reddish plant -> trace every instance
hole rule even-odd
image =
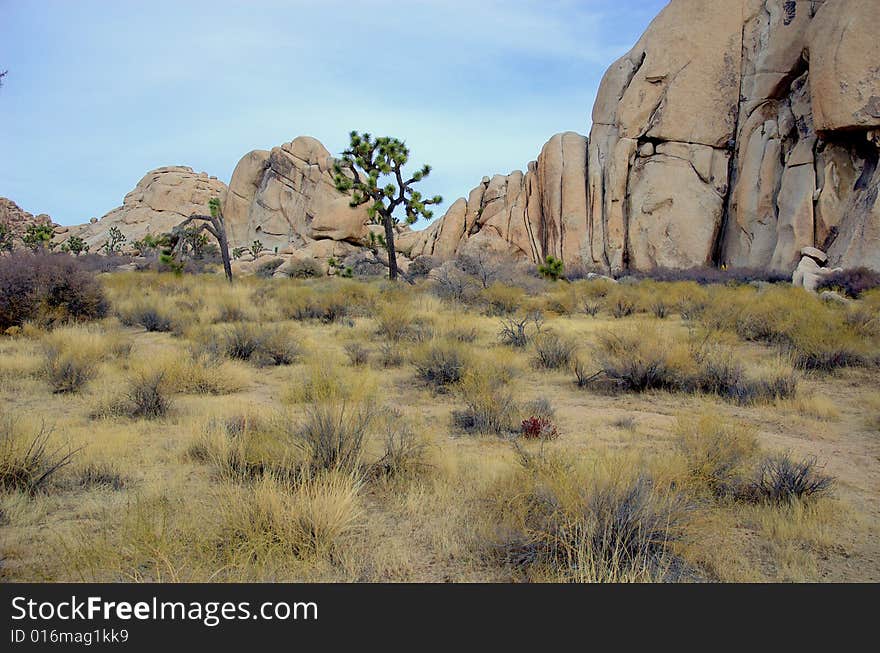
[[[534,440],[555,440],[559,438],[559,432],[557,427],[550,419],[543,417],[537,417],[533,416],[523,421],[521,428],[521,434],[523,438]]]

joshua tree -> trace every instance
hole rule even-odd
[[[219,198],[212,198],[209,202],[210,216],[194,214],[178,225],[172,230],[172,240],[176,241],[171,251],[178,254],[187,242],[191,242],[200,235],[201,231],[206,231],[215,238],[219,246],[224,268],[224,272],[229,283],[233,283],[233,278],[225,222],[222,212]],[[194,222],[202,223],[193,228],[187,228]]]
[[[61,245],[61,251],[70,253],[76,256],[84,253],[87,254],[90,248],[88,244],[80,237],[74,235]]]
[[[42,224],[28,224],[24,237],[22,235],[22,241],[24,245],[34,251],[37,251],[46,248],[52,249],[51,241],[54,237],[54,230],[50,225]]]
[[[367,206],[368,217],[384,227],[384,246],[388,254],[390,280],[397,280],[398,272],[394,239],[394,227],[400,220],[395,214],[399,207],[403,209],[407,224],[414,224],[421,216],[429,220],[434,214],[426,207],[442,203],[440,195],[426,200],[412,187],[430,174],[432,167],[425,165],[408,179],[404,179],[403,168],[409,160],[409,150],[401,140],[389,137],[373,138],[369,133],[361,134],[355,131],[350,133],[350,145],[334,166],[336,189],[351,196],[351,207]]]
[[[554,282],[564,278],[564,265],[562,260],[552,256],[548,256],[545,263],[538,266],[538,271],[541,276]]]
[[[114,255],[120,251],[123,244],[127,239],[127,238],[118,227],[114,226],[109,229],[108,236],[108,240],[103,244],[102,248],[108,256]]]

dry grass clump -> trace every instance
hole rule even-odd
[[[418,377],[439,392],[447,392],[449,387],[460,382],[468,369],[472,358],[471,351],[459,342],[447,340],[438,340],[426,344],[417,348],[413,351],[411,361],[415,368]]]
[[[685,506],[681,498],[660,488],[645,475],[631,475],[595,470],[590,475],[558,461],[527,458],[524,465],[494,489],[495,514],[491,517],[502,529],[502,542],[495,546],[502,560],[527,579],[569,582],[650,582],[674,579],[682,573],[682,564],[674,552],[674,544],[686,535]]]
[[[116,491],[122,490],[129,484],[129,480],[121,473],[113,463],[106,461],[98,462],[92,461],[75,470],[75,482],[77,486],[83,489],[101,488]]]
[[[693,417],[679,417],[677,425],[678,445],[685,458],[690,481],[698,492],[704,488],[717,497],[734,497],[742,491],[743,479],[754,462],[759,450],[756,435],[756,429],[741,422],[725,420],[716,415],[709,413]]]
[[[796,367],[806,370],[829,371],[837,368],[871,364],[880,348],[877,341],[860,333],[859,328],[847,323],[847,312],[840,308],[828,306],[816,297],[802,292],[794,292],[790,289],[773,287],[759,292],[749,288],[719,289],[713,294],[711,302],[700,319],[708,328],[732,331],[747,341],[765,342],[779,347],[790,355]]]
[[[350,342],[345,345],[344,349],[350,364],[355,367],[359,367],[365,365],[369,362],[370,354],[370,350],[359,342]]]
[[[523,304],[525,297],[525,291],[520,288],[495,282],[480,292],[480,299],[486,306],[485,311],[488,316],[507,316],[516,313]]]
[[[339,469],[353,472],[360,467],[365,441],[378,414],[371,404],[365,402],[350,404],[345,402],[337,403],[326,402],[310,407],[302,424],[292,431],[292,444],[305,454],[310,470],[328,470]]]
[[[213,357],[224,356],[234,360],[250,362],[259,367],[282,366],[291,365],[302,356],[302,347],[296,335],[288,328],[282,325],[236,323],[219,329],[214,328],[202,332],[195,337],[201,352]]]
[[[580,361],[575,364],[575,373],[581,388],[602,382],[615,388],[631,392],[662,390],[691,393],[698,392],[713,394],[740,404],[751,404],[776,401],[794,396],[797,389],[797,377],[785,361],[776,360],[749,371],[740,363],[734,361],[732,351],[722,344],[708,340],[697,341],[688,336],[676,336],[667,331],[646,325],[622,331],[600,333],[593,354],[600,371],[591,375]]]
[[[57,472],[71,463],[78,450],[74,450],[67,446],[55,446],[50,443],[53,433],[52,429],[43,424],[34,429],[27,429],[10,416],[0,414],[0,489],[4,492],[21,492],[32,495],[45,488],[47,484]]]
[[[242,561],[253,560],[262,561],[278,557],[293,556],[300,559],[329,558],[335,554],[345,537],[352,533],[363,515],[359,495],[361,482],[357,477],[339,469],[290,479],[265,475],[247,489],[231,488],[220,498],[219,512],[222,519],[219,530],[218,545],[228,550],[232,559]]]
[[[453,411],[452,419],[455,427],[468,434],[499,435],[512,432],[516,428],[519,409],[514,397],[513,389],[508,381],[494,369],[481,366],[465,374],[456,390],[456,398],[463,408]]]
[[[294,376],[286,386],[282,395],[282,402],[289,404],[313,404],[330,401],[363,401],[375,397],[377,390],[377,380],[374,372],[369,368],[360,369],[357,375],[350,374],[342,361],[336,356],[328,355],[310,357],[302,367],[296,370]]]
[[[44,336],[42,343],[45,359],[42,369],[42,374],[57,395],[76,392],[96,376],[99,364],[105,360],[128,355],[131,349],[131,342],[116,333],[108,333],[94,326],[74,326],[57,329]]]
[[[287,419],[279,418],[273,422],[251,414],[238,414],[224,418],[211,418],[201,428],[187,450],[187,456],[192,460],[210,465],[218,478],[236,481],[245,481],[261,477],[268,473],[287,477],[300,466],[300,460],[290,446]]]
[[[111,390],[99,396],[88,414],[94,419],[108,419],[123,418],[152,420],[164,418],[170,411],[173,403],[170,395],[171,391],[163,369],[145,369],[133,372],[128,378],[125,389],[121,391]]]
[[[535,350],[534,365],[538,368],[552,370],[567,369],[571,366],[578,344],[573,338],[561,336],[552,332],[544,332],[535,339]]]
[[[427,456],[428,445],[404,420],[402,415],[398,410],[389,409],[384,412],[379,429],[384,433],[382,455],[368,468],[368,476],[374,480],[382,479],[394,481],[409,480],[420,477],[432,466],[428,463]]]

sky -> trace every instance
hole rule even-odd
[[[334,155],[344,150],[351,129],[406,140],[412,164],[430,163],[434,171],[421,187],[425,196],[441,194],[445,201],[435,215],[478,184],[483,176],[525,168],[552,135],[566,130],[589,133],[591,109],[601,78],[612,62],[630,49],[667,0],[221,0],[0,0],[0,71],[9,70],[0,90],[0,193],[33,214],[47,213],[59,224],[78,224],[114,209],[147,171],[167,165],[186,165],[228,181],[239,159],[253,149],[270,149],[305,134],[319,139]]]

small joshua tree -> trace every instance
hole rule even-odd
[[[202,231],[206,231],[215,238],[218,244],[224,268],[224,272],[229,284],[233,282],[229,249],[224,217],[222,211],[219,198],[212,198],[209,202],[210,215],[204,215],[194,214],[173,229],[171,239],[174,243],[171,251],[175,260],[185,247],[197,243],[199,247],[203,248],[206,240]],[[194,222],[201,223],[194,227],[189,227]]]
[[[81,237],[73,235],[61,245],[61,251],[70,253],[77,257],[83,254],[88,254],[90,247]]]
[[[538,272],[543,278],[556,282],[564,277],[564,264],[562,260],[552,256],[548,256],[544,264],[538,266]]]
[[[389,137],[373,138],[369,133],[361,134],[355,131],[350,133],[350,144],[334,166],[336,190],[351,196],[350,206],[357,207],[366,205],[369,218],[384,227],[384,246],[388,254],[389,278],[396,281],[398,272],[394,235],[394,227],[400,221],[396,213],[400,208],[404,211],[406,223],[412,225],[420,218],[430,219],[434,216],[427,206],[440,204],[443,200],[439,195],[426,200],[412,187],[430,174],[432,168],[427,164],[406,179],[402,170],[409,160],[409,151],[403,141]]]
[[[244,247],[237,247],[232,250],[232,257],[235,261],[239,259],[249,250]]]
[[[256,260],[259,256],[265,249],[261,241],[255,240],[249,250],[254,260]]]
[[[108,239],[102,247],[106,255],[110,256],[119,253],[123,244],[127,239],[127,238],[118,227],[114,226],[109,229],[108,235]]]
[[[25,234],[22,238],[23,244],[31,250],[36,251],[47,248],[52,249],[51,241],[54,237],[54,230],[50,225],[42,224],[31,224],[27,226]]]

